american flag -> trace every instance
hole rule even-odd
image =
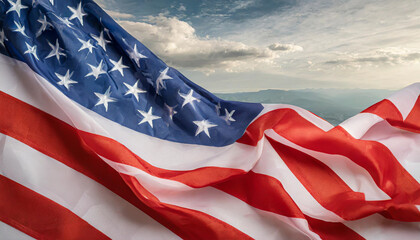
[[[295,106],[281,104],[273,105],[227,101],[220,99],[192,82],[175,69],[168,66],[141,43],[131,36],[91,0],[2,0],[0,7],[0,239],[281,239],[420,239],[420,84],[411,85],[335,127],[310,112]]]

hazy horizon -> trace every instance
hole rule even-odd
[[[252,91],[244,91],[230,92],[216,91],[212,91],[212,93],[216,94],[235,93],[252,93],[270,90],[290,91],[296,91],[315,90],[343,90],[347,91],[358,90],[367,90],[365,91],[374,90],[380,90],[394,92],[402,89],[390,89],[370,88],[328,88],[324,87],[326,88],[308,88],[290,89],[272,88],[256,89]]]
[[[326,120],[332,124],[337,125],[383,99],[391,95],[394,91],[390,90],[368,89],[343,89],[332,91],[329,89],[307,89],[305,90],[264,90],[256,92],[228,93],[216,93],[216,96],[226,100],[264,103],[273,104],[288,104],[298,106],[312,112]]]

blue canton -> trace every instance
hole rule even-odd
[[[58,1],[48,0],[0,0],[0,53],[24,62],[68,97],[83,106],[107,118],[133,130],[155,137],[175,142],[216,146],[224,146],[232,143],[242,136],[247,126],[260,112],[263,108],[261,104],[224,101],[189,80],[175,69],[168,66],[141,43],[131,36],[103,11],[97,4],[90,0],[62,0]]]

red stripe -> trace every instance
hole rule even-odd
[[[396,106],[389,100],[385,99],[375,104],[363,111],[363,113],[371,113],[375,114],[384,119],[392,121],[400,121],[404,120],[400,112]]]
[[[32,237],[39,239],[111,239],[66,208],[43,196],[5,177],[0,174],[0,220]]]
[[[363,111],[363,112],[367,113],[371,113],[376,115],[387,121],[390,125],[408,131],[416,133],[420,133],[420,95],[416,101],[412,109],[406,119],[404,121],[400,112],[396,106],[392,102],[388,100],[384,100]]]
[[[234,176],[227,181],[213,185],[216,188],[236,197],[241,200],[254,207],[263,210],[268,211],[289,217],[303,218],[304,217],[302,213],[284,189],[280,182],[274,178],[266,175],[254,173],[252,171],[246,174]],[[161,174],[161,169],[156,170],[152,166],[145,169],[139,164],[135,160],[141,159],[126,148],[122,149],[122,145],[112,140],[101,137],[88,133],[84,133],[83,138],[88,142],[90,146],[95,146],[95,149],[101,149],[99,154],[109,159],[124,159],[123,163],[146,170],[160,177],[166,177]],[[181,182],[186,179],[178,178],[178,179],[172,178]],[[341,228],[347,228],[344,224]],[[118,157],[114,156],[118,153]],[[138,184],[136,180],[134,183]],[[349,237],[348,239],[353,239]]]
[[[289,217],[299,218],[303,218],[307,220],[311,230],[321,236],[322,239],[347,239],[351,240],[356,239],[363,239],[362,237],[342,223],[333,223],[315,219],[305,215],[301,211],[279,181],[273,177],[257,173],[251,171],[244,175],[234,177],[228,181],[215,185],[216,188],[234,196],[243,201],[256,208]]]
[[[420,133],[420,95],[416,101],[412,109],[404,121],[400,112],[396,106],[390,101],[386,99],[370,107],[363,112],[375,114],[388,122],[392,126],[408,131],[416,133]],[[402,204],[398,206],[390,206],[387,212],[381,214],[389,218],[391,218],[399,212],[405,212],[406,218],[411,219],[416,218],[416,213],[418,210],[416,207],[410,204]]]
[[[86,142],[80,137],[83,133],[54,117],[4,93],[0,92],[0,110],[6,117],[0,118],[0,132],[10,136],[55,159],[100,183],[138,208],[153,218],[184,239],[206,239],[207,236],[227,236],[230,238],[247,239],[249,237],[235,228],[211,216],[204,213],[172,205],[159,202],[156,198],[149,196],[148,198],[142,197],[147,191],[145,189],[140,195],[137,191],[141,188],[131,188],[133,183],[124,181],[118,173],[100,159]],[[150,201],[146,199],[154,199],[154,201]]]
[[[336,154],[346,156],[357,164],[368,170],[379,187],[385,192],[393,198],[393,203],[404,205],[408,203],[420,203],[420,185],[400,164],[385,146],[377,142],[355,139],[343,129],[341,127],[337,127],[327,132],[323,131],[291,109],[279,109],[263,115],[249,126],[246,133],[238,142],[252,145],[256,145],[263,135],[265,130],[272,129],[277,133],[290,141],[303,147],[309,149],[330,154]],[[416,210],[414,214],[415,218],[409,217],[403,212],[395,216],[396,211],[392,211],[393,213],[392,217],[399,220],[408,221],[420,221],[420,213]],[[411,213],[414,208],[406,208]]]
[[[402,126],[404,129],[412,132],[420,133],[420,95],[417,99],[415,104],[413,108],[407,117],[404,122],[404,126]]]
[[[346,220],[350,220],[359,219],[380,211],[384,209],[385,203],[390,201],[373,202],[373,201],[366,202],[363,193],[355,192],[333,171],[323,163],[312,157],[295,149],[280,143],[268,137],[266,137],[275,150],[293,173],[318,202],[327,209],[335,213]]]
[[[136,190],[134,192],[138,198],[145,202],[159,213],[166,215],[174,214],[173,219],[179,221],[182,226],[192,232],[197,237],[194,239],[252,239],[251,237],[237,230],[230,225],[219,220],[209,215],[204,214],[196,210],[183,208],[175,205],[164,204],[158,201],[158,199],[144,188],[135,177],[123,174],[121,175],[125,181],[131,188]],[[167,211],[169,205],[171,211]],[[198,225],[200,229],[195,229]],[[196,215],[201,216],[203,217],[195,217]]]
[[[322,239],[327,240],[363,240],[364,238],[351,229],[349,228],[345,225],[341,223],[326,222],[324,221],[309,217],[310,216],[305,216],[313,231],[319,235]]]
[[[259,209],[279,214],[287,217],[304,218],[304,217],[301,211],[285,190],[280,182],[273,177],[261,174],[251,171],[244,175],[234,177],[225,182],[214,185],[214,187],[229,194],[238,198],[252,206]]]
[[[112,139],[98,135],[82,131],[79,131],[80,136],[83,138],[84,142],[92,148],[99,155],[111,160],[138,168],[154,176],[181,182],[191,187],[198,188],[212,185],[225,180],[233,176],[245,174],[245,171],[238,169],[215,167],[205,167],[196,169],[189,171],[185,171],[169,170],[156,167],[139,157],[122,144]]]

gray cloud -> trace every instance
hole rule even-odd
[[[371,53],[359,54],[343,54],[344,56],[333,60],[325,61],[324,64],[329,65],[337,66],[347,68],[345,67],[355,68],[353,67],[360,68],[366,66],[373,66],[380,67],[386,65],[399,65],[416,63],[420,62],[420,52],[415,52],[404,49],[393,48],[391,49],[379,50]]]
[[[245,9],[255,4],[255,0],[239,0],[234,2],[232,7],[230,8],[228,12],[235,12],[239,10]]]
[[[242,64],[246,65],[248,61],[255,61],[260,59],[263,60],[268,58],[272,58],[274,56],[268,52],[259,50],[261,49],[254,48],[230,49],[220,46],[220,49],[216,49],[198,54],[193,52],[177,53],[171,55],[166,57],[168,63],[178,67],[196,69],[203,70],[206,72],[212,72],[216,69],[222,69],[226,71],[237,71],[240,69],[236,69],[238,64]]]
[[[181,3],[179,7],[178,6],[178,11],[186,11],[186,7]]]
[[[292,44],[272,43],[274,44],[269,45],[268,48],[274,51],[292,52],[303,51],[303,48],[300,46]]]

